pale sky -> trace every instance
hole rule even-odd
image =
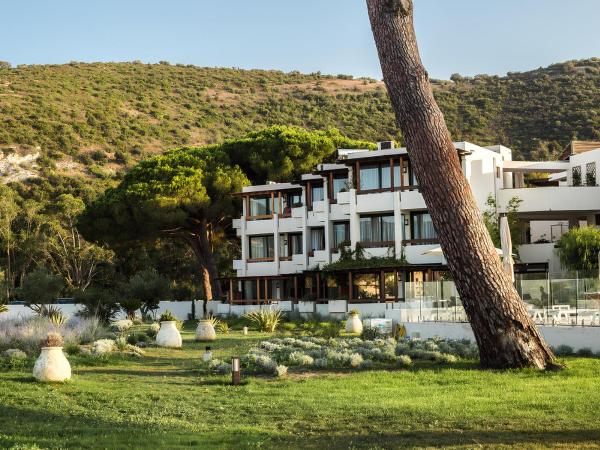
[[[293,70],[334,74],[340,73],[382,78],[370,29],[364,0],[54,0],[9,0],[2,3],[2,25],[0,29],[0,59],[14,64],[66,63],[70,61],[131,61],[156,62],[161,61],[208,66]],[[600,56],[600,0],[418,0],[414,0],[417,35],[425,64],[432,78],[447,78],[456,72],[466,75],[483,73],[504,75],[507,71],[524,71],[562,61]]]

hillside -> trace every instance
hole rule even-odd
[[[136,62],[21,66],[14,68],[0,67],[0,158],[28,156],[23,168],[30,176],[40,172],[46,177],[78,176],[108,182],[126,167],[143,156],[181,145],[200,145],[242,135],[252,130],[275,124],[299,125],[312,129],[335,127],[350,137],[365,140],[402,139],[396,132],[390,105],[382,82],[368,79],[272,71],[207,68],[166,64],[148,65]],[[572,61],[522,73],[510,73],[504,77],[480,75],[470,79],[453,74],[452,81],[433,81],[436,97],[445,114],[454,140],[468,140],[481,144],[501,143],[514,149],[517,159],[533,153],[548,158],[572,138],[600,140],[600,57],[588,60]],[[23,178],[22,174],[6,169],[15,180]],[[19,160],[10,167],[21,167]]]

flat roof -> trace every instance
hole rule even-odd
[[[523,173],[532,172],[543,172],[552,173],[563,172],[569,168],[569,161],[505,161],[503,167],[503,172],[519,172]]]
[[[236,193],[233,195],[238,195],[269,192],[276,191],[302,189],[301,185],[290,183],[267,183],[269,184],[247,186],[243,188],[241,193]]]

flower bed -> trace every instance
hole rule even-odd
[[[441,364],[454,364],[462,358],[475,360],[478,356],[477,347],[468,341],[445,340],[439,339],[397,341],[391,338],[385,339],[364,340],[359,338],[337,338],[303,337],[297,338],[287,337],[269,339],[250,349],[248,353],[241,358],[242,368],[249,373],[281,376],[286,374],[288,367],[316,369],[353,369],[386,368],[410,366],[414,360],[430,361]],[[209,369],[222,374],[230,373],[229,363],[214,359],[209,365]]]

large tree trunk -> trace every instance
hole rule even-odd
[[[492,368],[546,367],[552,364],[553,354],[534,325],[508,275],[503,269],[466,179],[462,172],[459,157],[451,139],[442,114],[434,99],[427,73],[421,62],[414,32],[411,0],[367,0],[368,11],[386,85],[408,152],[419,186],[440,239],[442,247],[478,344],[482,366]]]

